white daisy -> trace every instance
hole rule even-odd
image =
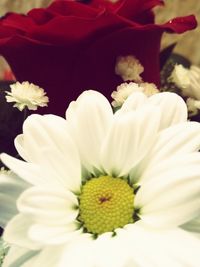
[[[30,110],[37,110],[38,107],[45,107],[49,101],[48,96],[47,98],[46,94],[43,89],[33,84],[26,81],[21,83],[17,82],[14,84],[10,85],[11,89],[11,92],[7,91],[7,95],[6,98],[7,102],[15,102],[14,107],[18,108],[21,112],[26,107]]]
[[[75,267],[180,267],[184,266],[193,267],[200,267],[200,239],[181,227],[200,215],[200,156],[198,152],[200,145],[200,124],[196,122],[187,122],[187,107],[180,97],[172,93],[160,93],[147,98],[143,93],[136,93],[128,98],[120,110],[114,114],[109,103],[103,95],[94,91],[85,91],[76,101],[71,103],[66,113],[66,119],[51,115],[32,115],[25,122],[23,128],[23,134],[18,136],[15,141],[16,148],[25,162],[4,154],[0,157],[6,165],[30,185],[16,200],[18,212],[14,211],[12,219],[7,223],[4,234],[4,239],[12,245],[2,267],[64,267],[68,266]],[[4,211],[0,216],[4,219]]]

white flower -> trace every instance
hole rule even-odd
[[[112,106],[115,107],[121,107],[122,105],[125,101],[132,93],[137,92],[143,92],[146,96],[150,96],[154,94],[159,92],[159,91],[155,85],[156,84],[150,83],[141,83],[139,84],[131,82],[129,83],[123,83],[117,87],[117,90],[112,92],[111,97],[115,100],[112,102]]]
[[[124,81],[129,81],[142,82],[142,79],[140,75],[144,70],[144,67],[143,67],[138,59],[132,55],[127,55],[129,56],[121,56],[117,58],[115,69],[115,73],[120,76],[123,80]]]
[[[183,96],[192,98],[196,100],[200,100],[200,68],[196,66],[191,66],[190,69],[185,68],[183,65],[175,65],[175,66],[170,78],[181,90]]]
[[[189,73],[189,69],[185,68],[184,66],[180,64],[176,64],[174,67],[174,68],[170,77],[170,80],[175,83],[178,87],[183,88],[187,88],[189,86],[190,82]]]
[[[4,163],[14,172],[27,182],[28,186],[16,200],[18,213],[14,210],[13,217],[5,226],[4,239],[13,246],[5,259],[3,267],[33,267],[37,266],[60,267],[126,267],[130,266],[139,267],[200,267],[199,251],[200,247],[200,240],[194,235],[181,227],[200,215],[200,156],[198,152],[200,145],[200,123],[187,121],[187,109],[183,100],[178,95],[171,93],[161,93],[148,97],[139,92],[130,96],[119,111],[113,114],[111,106],[105,97],[96,91],[85,91],[76,101],[71,103],[66,113],[66,120],[53,115],[32,115],[24,122],[23,133],[16,138],[15,143],[18,152],[25,161],[19,160],[5,154],[1,156]],[[4,211],[0,216],[4,219]]]
[[[191,66],[189,70],[182,65],[175,65],[174,69],[169,79],[173,82],[180,88],[182,96],[186,97],[186,103],[188,108],[189,116],[193,116],[197,115],[200,109],[200,68],[196,66]]]
[[[195,100],[195,99],[188,97],[190,98],[187,98],[186,102],[188,110],[190,116],[194,116],[198,114],[198,112],[200,109],[200,102],[199,100]]]
[[[21,83],[17,82],[14,84],[10,85],[11,89],[11,92],[6,91],[7,95],[6,98],[7,102],[15,102],[14,107],[18,108],[21,112],[26,106],[29,110],[37,110],[38,107],[45,107],[49,101],[48,96],[47,98],[46,94],[43,89],[31,83],[27,82],[23,82]]]

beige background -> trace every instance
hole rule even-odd
[[[174,35],[165,34],[162,41],[162,47],[165,47],[170,44],[176,41],[178,42],[177,47],[176,45],[175,51],[187,57],[195,64],[200,65],[200,27],[192,32],[186,33],[182,35],[178,35],[172,34]],[[191,14],[195,14],[200,24],[200,1],[196,0],[165,0],[165,7],[159,7],[155,9],[156,17],[156,22],[161,23],[165,22],[170,19],[177,16],[182,16]],[[32,8],[37,7],[46,6],[53,0],[0,0],[0,16],[4,15],[7,11],[12,11],[20,13],[25,13]],[[0,58],[0,80],[2,75],[1,73],[3,69],[8,68],[4,60]]]
[[[6,12],[11,11],[17,12],[20,13],[25,13],[29,10],[35,7],[47,6],[51,1],[52,0],[0,0],[0,16],[5,14]]]
[[[173,42],[178,41],[175,51],[187,57],[195,64],[200,65],[200,27],[198,26],[196,30],[179,35],[171,34],[165,34],[162,41],[162,47],[165,47]],[[181,16],[193,14],[195,15],[200,26],[200,0],[165,0],[165,7],[160,7],[155,9],[156,15],[156,21],[160,23],[166,22],[172,18],[177,16]]]

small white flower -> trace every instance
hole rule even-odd
[[[151,83],[142,83],[138,84],[131,82],[129,83],[123,83],[117,87],[117,90],[112,93],[111,96],[114,100],[112,103],[113,108],[114,107],[118,107],[122,106],[125,101],[132,93],[137,92],[143,92],[146,96],[150,96],[154,94],[159,92],[155,84]]]
[[[48,96],[47,98],[46,94],[43,89],[33,84],[26,81],[21,83],[17,82],[14,84],[10,85],[11,89],[11,92],[6,92],[7,94],[6,98],[7,102],[15,102],[14,107],[18,108],[21,112],[26,107],[30,110],[37,110],[38,107],[45,107],[49,101]]]
[[[200,68],[196,66],[191,66],[190,69],[185,68],[183,65],[177,65],[175,66],[170,78],[181,90],[182,95],[186,97],[190,97],[196,100],[200,100]]]
[[[195,100],[195,99],[188,97],[190,98],[187,98],[186,102],[189,114],[189,116],[193,116],[197,115],[200,109],[200,102],[199,100]]]
[[[31,115],[24,123],[23,134],[18,136],[15,141],[16,148],[24,161],[16,159],[5,154],[1,155],[2,161],[26,182],[24,190],[17,180],[7,187],[7,191],[23,192],[14,196],[16,203],[12,218],[5,227],[4,238],[12,246],[5,260],[3,267],[33,267],[37,266],[60,267],[125,267],[129,266],[146,267],[178,267],[183,266],[200,267],[199,251],[200,247],[200,239],[182,228],[200,215],[200,155],[198,151],[200,147],[200,123],[187,121],[187,108],[182,98],[172,93],[159,93],[149,97],[139,92],[132,94],[125,102],[120,110],[113,114],[110,104],[102,94],[94,91],[86,91],[79,96],[77,100],[71,103],[66,113],[66,119],[52,115]],[[6,212],[6,208],[0,215],[3,221]],[[0,187],[0,193],[5,191]]]
[[[184,66],[180,64],[176,64],[171,74],[170,79],[173,83],[175,83],[178,87],[183,88],[188,88],[188,87],[190,84],[189,69],[185,68]]]
[[[127,55],[129,56],[121,56],[117,58],[115,69],[115,73],[120,76],[124,80],[122,81],[127,81],[142,82],[142,79],[140,75],[144,70],[144,68],[140,62],[137,58],[131,55]]]

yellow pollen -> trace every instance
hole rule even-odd
[[[112,231],[129,223],[133,223],[134,203],[134,196],[133,189],[126,181],[119,178],[115,178],[108,176],[102,176],[98,178],[94,178],[89,181],[82,187],[82,191],[80,197],[80,204],[79,208],[80,212],[79,220],[83,223],[84,228],[89,232],[96,234],[100,234]]]

